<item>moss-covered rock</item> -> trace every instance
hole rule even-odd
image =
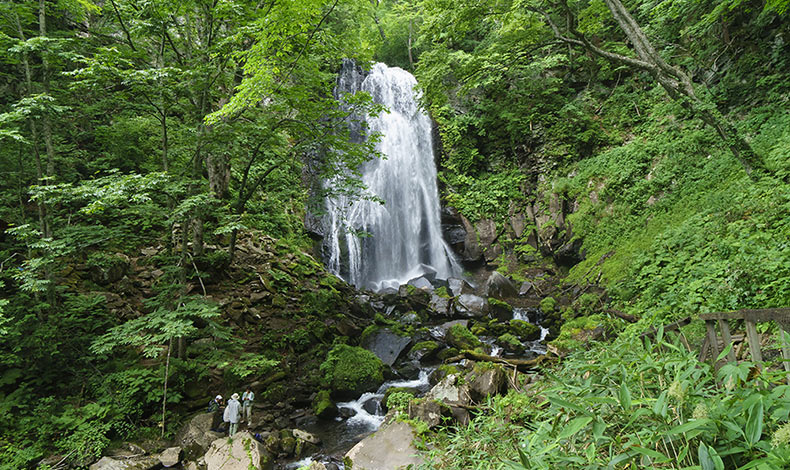
[[[517,337],[510,333],[506,333],[498,337],[497,342],[506,351],[512,353],[520,353],[524,351],[524,347]]]
[[[352,397],[379,386],[383,381],[384,364],[375,354],[362,348],[341,344],[337,344],[327,353],[327,359],[321,364],[320,369],[333,395],[344,398]]]
[[[436,354],[439,348],[439,344],[434,341],[423,341],[415,344],[408,353],[408,357],[413,360],[417,360],[418,361],[430,358],[431,357]]]
[[[514,319],[509,322],[509,332],[524,341],[533,341],[540,338],[540,328],[537,326],[523,320]]]
[[[552,297],[546,297],[540,301],[540,310],[545,314],[549,314],[555,312],[557,305],[557,300]]]
[[[450,327],[447,332],[445,338],[448,344],[461,350],[473,349],[482,345],[481,341],[464,325],[460,324],[457,324]]]
[[[492,297],[488,298],[489,308],[489,312],[492,317],[502,320],[506,320],[513,317],[513,308],[508,303],[498,299]]]
[[[323,419],[329,419],[334,418],[337,414],[337,408],[331,397],[329,390],[320,390],[318,393],[312,403],[312,409],[315,415],[316,416]]]
[[[457,356],[459,354],[459,350],[453,347],[448,348],[444,349],[437,354],[437,358],[443,361],[449,358]]]

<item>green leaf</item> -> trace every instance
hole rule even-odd
[[[560,440],[568,438],[572,436],[578,432],[592,421],[593,417],[580,417],[572,420],[567,424],[559,435],[558,434],[557,440]]]
[[[656,459],[657,463],[669,462],[671,459],[659,452],[653,450],[638,446],[633,446],[630,448],[642,455],[644,455],[651,458]]]
[[[733,347],[733,343],[729,343],[724,349],[717,357],[715,362],[719,362],[720,361],[729,354]]]
[[[722,460],[716,451],[712,448],[701,442],[698,452],[699,460],[702,470],[724,470],[724,465]]]
[[[707,418],[702,418],[696,420],[690,421],[675,427],[666,432],[666,436],[670,436],[678,434],[685,433],[696,430],[712,422]]]
[[[753,446],[760,441],[762,434],[764,414],[764,409],[762,400],[755,402],[750,408],[749,407],[747,420],[745,428],[745,432],[747,443],[751,446]]]
[[[590,414],[588,410],[580,406],[556,397],[549,397],[549,399],[553,404],[558,406],[564,408],[570,409],[585,414]]]
[[[631,395],[630,391],[625,381],[623,381],[620,387],[618,395],[619,402],[623,409],[627,411],[631,409],[632,406]]]

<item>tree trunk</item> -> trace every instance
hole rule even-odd
[[[51,126],[48,113],[44,112],[42,116],[42,131],[47,154],[46,177],[53,178],[55,173],[54,164],[55,152],[53,143]],[[50,85],[49,80],[50,74],[50,70],[47,53],[43,50],[41,55],[42,65],[42,84],[45,94],[50,95]],[[40,36],[43,38],[47,36],[46,21],[46,4],[45,0],[39,0],[39,26]],[[45,233],[45,238],[52,238],[51,224],[47,224],[47,233]],[[46,183],[53,184],[51,180]]]
[[[163,385],[162,415],[161,426],[161,433],[160,437],[164,438],[165,430],[166,404],[167,396],[167,390],[169,370],[169,365],[171,352],[172,342],[172,337],[168,343],[167,350],[167,354],[165,371]]]
[[[210,189],[218,199],[223,199],[227,198],[230,178],[230,167],[228,155],[223,155],[209,154],[206,158],[206,162],[209,184]]]

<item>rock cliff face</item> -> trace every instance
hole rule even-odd
[[[559,194],[549,191],[536,193],[534,202],[521,205],[511,204],[506,220],[501,222],[486,218],[472,222],[452,207],[444,207],[443,212],[443,234],[466,268],[473,269],[485,266],[492,267],[503,254],[511,254],[518,247],[528,245],[541,255],[551,257],[557,265],[571,267],[584,259],[584,254],[580,252],[581,240],[573,240],[572,227],[567,218],[576,205]],[[522,256],[524,262],[535,261],[528,256]]]

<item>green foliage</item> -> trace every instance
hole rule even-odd
[[[229,368],[230,373],[239,380],[249,380],[250,376],[257,377],[263,376],[271,372],[275,367],[279,365],[278,361],[266,358],[266,357],[256,354],[247,353],[242,355],[238,358],[234,359],[231,364],[220,364],[219,367],[225,366]]]
[[[414,395],[415,394],[403,391],[401,392],[395,392],[389,395],[387,399],[386,405],[389,410],[394,410],[398,413],[405,413],[408,409],[410,401],[414,399]]]
[[[686,353],[681,344],[660,343],[646,347],[637,339],[620,338],[614,345],[602,345],[574,354],[537,386],[540,392],[532,397],[515,392],[496,398],[465,428],[435,441],[442,444],[430,454],[431,464],[447,468],[472,468],[481,462],[506,459],[505,469],[544,469],[562,467],[576,469],[634,466],[638,468],[673,465],[679,468],[698,466],[705,468],[784,468],[790,456],[785,447],[773,444],[785,439],[790,397],[787,384],[765,388],[766,382],[779,378],[771,373],[730,389],[716,388],[712,368],[697,361],[694,353]],[[466,445],[471,437],[475,439],[475,449]],[[727,373],[723,372],[719,380],[727,380]]]

